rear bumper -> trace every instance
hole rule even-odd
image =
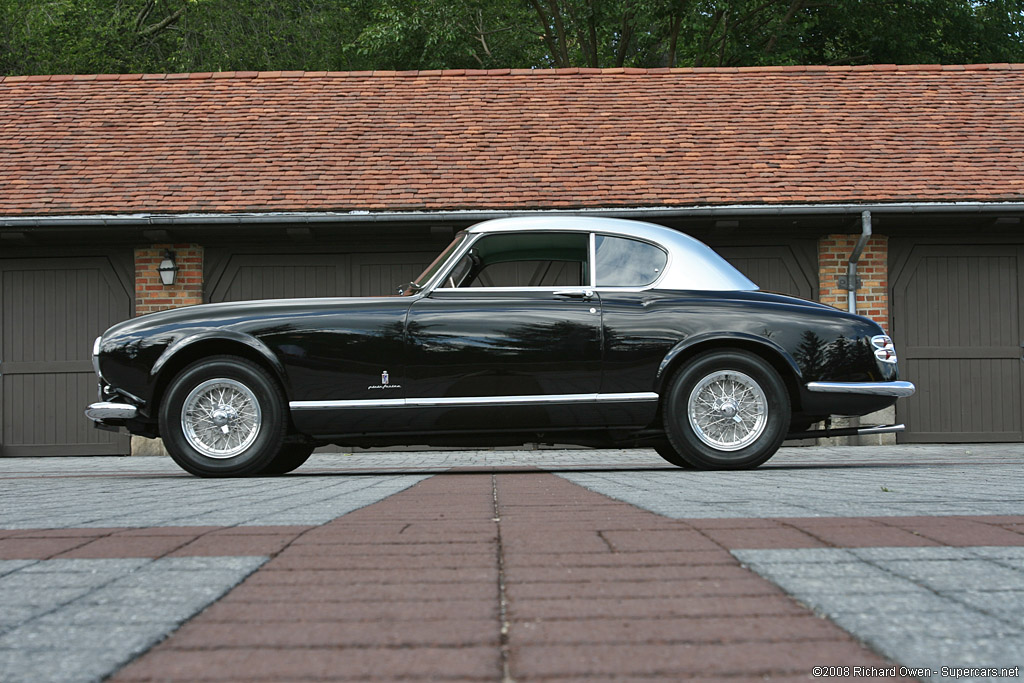
[[[890,382],[812,382],[805,384],[808,391],[820,393],[846,394],[897,397],[896,398],[912,396],[916,389],[912,383],[904,381],[892,381]]]

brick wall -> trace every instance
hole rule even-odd
[[[202,303],[203,295],[203,247],[193,244],[157,244],[135,249],[135,279],[136,315],[140,315],[176,307]],[[157,269],[167,250],[175,252],[178,269],[176,283],[171,286],[163,286]]]
[[[888,280],[887,275],[888,237],[883,235],[872,235],[860,257],[857,270],[862,284],[857,292],[857,314],[871,318],[888,330]],[[819,240],[819,277],[821,302],[848,310],[848,291],[838,287],[838,277],[847,273],[848,261],[860,235],[828,235]]]

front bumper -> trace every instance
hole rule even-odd
[[[812,392],[896,397],[907,397],[913,395],[917,389],[911,382],[903,381],[891,381],[889,382],[811,382],[806,384],[807,390]]]
[[[104,423],[110,420],[118,420],[122,421],[132,419],[136,417],[138,413],[138,408],[133,405],[121,403],[107,402],[98,402],[90,405],[85,411],[87,417],[95,422]]]

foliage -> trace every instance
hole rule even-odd
[[[656,66],[726,66],[783,64],[1024,62],[1024,0],[276,0],[0,0],[0,74],[257,70],[314,70]]]

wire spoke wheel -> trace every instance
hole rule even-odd
[[[188,444],[203,456],[216,459],[232,458],[246,451],[259,436],[262,423],[262,414],[259,402],[252,390],[239,381],[228,378],[217,378],[202,382],[191,391],[184,401],[181,411],[181,424],[182,432]]]
[[[738,349],[708,350],[694,357],[676,371],[664,396],[663,418],[668,448],[657,451],[670,463],[684,462],[697,469],[744,469],[756,467],[768,460],[780,447],[787,433],[791,417],[791,405],[784,380],[770,363],[757,355]]]
[[[702,442],[715,449],[726,451],[740,450],[755,442],[764,431],[767,421],[767,398],[762,388],[753,378],[742,372],[730,370],[721,370],[708,375],[695,385],[690,393],[687,405],[687,415],[694,433]]]

